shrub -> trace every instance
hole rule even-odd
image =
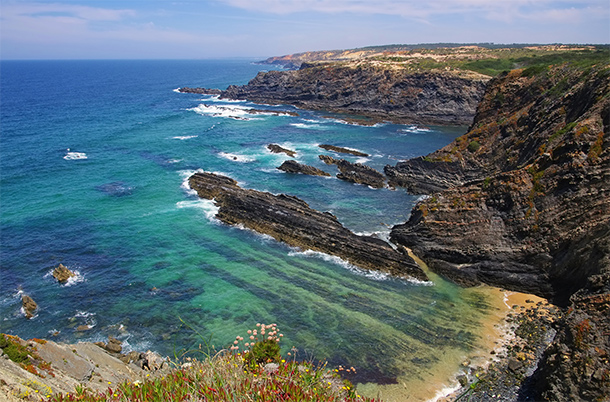
[[[470,152],[475,152],[479,149],[481,145],[478,141],[474,140],[469,143],[468,147],[467,147]]]

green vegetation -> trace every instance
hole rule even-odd
[[[470,142],[468,146],[468,150],[471,152],[475,152],[479,149],[481,145],[478,141],[474,140]]]
[[[256,328],[248,331],[246,337],[238,336],[230,347],[200,360],[187,357],[184,364],[168,372],[151,376],[142,381],[127,382],[115,385],[110,383],[107,392],[97,392],[78,386],[73,394],[58,394],[48,397],[47,402],[87,401],[85,402],[120,401],[130,402],[201,401],[231,401],[240,402],[263,401],[294,401],[363,402],[376,400],[359,396],[349,381],[341,378],[339,374],[342,368],[332,370],[326,367],[326,363],[315,364],[310,361],[299,362],[296,358],[296,348],[292,349],[285,358],[281,357],[279,344],[283,336],[275,324],[257,324]],[[352,367],[345,372],[356,372]]]
[[[26,348],[13,339],[10,335],[0,334],[0,348],[9,358],[11,360],[17,363],[23,363],[27,362],[29,358],[29,354]]]

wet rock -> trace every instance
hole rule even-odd
[[[25,317],[28,319],[32,318],[35,314],[34,314],[38,307],[37,303],[29,296],[24,294],[23,296],[22,294],[22,306],[25,313]]]
[[[325,155],[319,155],[320,159],[327,164],[336,164],[341,173],[337,174],[337,178],[354,183],[359,184],[367,185],[374,188],[381,188],[385,187],[385,175],[366,165],[358,163],[353,163],[343,159],[338,159]]]
[[[54,269],[52,274],[55,279],[59,282],[62,283],[68,281],[69,278],[76,276],[77,275],[62,264],[58,264],[60,265]]]
[[[410,276],[422,280],[427,280],[427,276],[409,256],[394,249],[383,240],[370,236],[359,236],[348,230],[331,213],[323,213],[312,209],[303,201],[295,197],[283,194],[277,195],[259,191],[241,189],[232,178],[205,172],[195,174],[189,178],[189,185],[200,197],[214,200],[219,209],[216,217],[223,222],[232,225],[240,224],[257,232],[266,234],[293,247],[297,247],[303,250],[313,250],[337,256],[360,268],[382,271],[400,277]]]
[[[323,176],[328,177],[332,175],[324,171],[314,167],[307,165],[299,163],[293,160],[288,160],[283,162],[281,166],[276,169],[278,169],[288,173],[299,173],[308,175],[319,176]]]
[[[282,147],[277,144],[270,144],[266,147],[273,153],[284,153],[291,157],[295,157],[296,156],[296,152]]]
[[[355,150],[347,148],[331,145],[325,144],[321,144],[317,146],[319,147],[326,150],[335,152],[340,153],[353,155],[355,156],[368,157],[369,155],[365,153]]]

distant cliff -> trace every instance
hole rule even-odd
[[[220,94],[220,98],[239,99],[247,99],[254,102],[273,104],[281,103],[293,105],[301,108],[365,116],[377,121],[390,121],[404,123],[467,125],[471,123],[477,106],[483,95],[486,84],[490,77],[472,72],[426,71],[414,71],[394,65],[388,65],[363,60],[355,62],[348,62],[321,64],[303,64],[298,71],[277,71],[261,72],[245,86],[229,86],[225,91],[191,88],[181,90],[185,92]]]
[[[592,400],[610,393],[610,372],[608,368],[610,315],[610,66],[606,63],[588,68],[567,65],[512,71],[495,78],[489,85],[469,131],[444,148],[427,156],[386,167],[385,171],[393,183],[430,196],[415,207],[409,221],[392,229],[392,242],[411,248],[428,263],[431,269],[461,284],[470,285],[485,283],[504,288],[538,294],[570,308],[560,328],[556,343],[547,353],[546,364],[541,368],[540,396],[553,400]]]

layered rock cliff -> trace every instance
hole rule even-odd
[[[228,177],[209,173],[195,173],[189,180],[189,185],[200,197],[214,200],[219,209],[216,217],[224,223],[235,225],[239,224],[256,231],[270,236],[291,246],[306,250],[318,251],[339,257],[360,268],[385,272],[398,277],[411,277],[421,280],[427,280],[427,276],[417,264],[407,255],[395,250],[386,242],[376,237],[356,235],[343,226],[333,214],[320,212],[310,208],[307,203],[293,196],[281,194],[275,195],[265,192],[240,188],[234,180]]]
[[[393,228],[391,238],[396,243],[410,248],[427,262],[431,269],[461,284],[470,285],[485,283],[509,289],[534,293],[571,308],[560,325],[556,343],[548,352],[540,372],[540,396],[552,400],[591,400],[610,393],[610,372],[607,365],[610,348],[607,330],[610,326],[610,180],[610,66],[606,64],[584,69],[563,64],[549,69],[513,70],[494,79],[489,85],[469,131],[448,146],[427,156],[386,167],[386,172],[394,184],[402,185],[414,192],[432,194],[416,206],[408,222]]]
[[[301,108],[359,115],[370,117],[375,121],[389,121],[409,123],[466,125],[471,123],[477,105],[481,99],[487,82],[490,77],[472,72],[452,72],[430,71],[416,72],[394,65],[386,65],[363,60],[355,62],[316,64],[303,64],[298,71],[277,71],[261,72],[245,86],[230,86],[219,94],[222,98],[245,99],[260,103],[275,104],[280,103],[293,105]],[[218,90],[190,88],[180,90],[187,92],[218,94]]]

